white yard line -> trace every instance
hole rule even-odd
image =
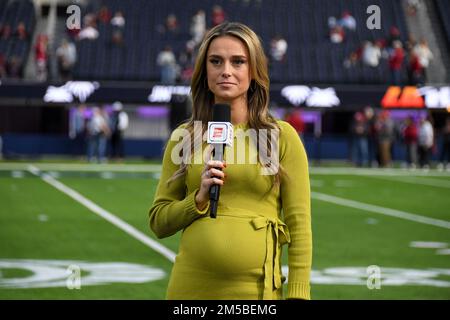
[[[48,174],[42,174],[38,168],[29,164],[28,169],[31,173],[40,177],[44,181],[57,189],[84,206],[94,213],[98,215],[141,242],[149,247],[159,253],[173,263],[175,259],[176,254],[172,251],[158,242],[154,240],[108,211],[99,206],[76,191],[65,185]]]
[[[310,173],[316,175],[345,175],[368,176],[405,176],[412,177],[410,176],[431,177],[435,176],[438,177],[446,177],[450,178],[450,172],[440,172],[433,170],[426,172],[420,170],[410,171],[405,169],[395,168],[397,169],[391,168],[387,169],[381,168],[363,168],[341,167],[310,167],[309,170]]]
[[[13,163],[7,162],[5,163],[0,163],[0,170],[6,171],[15,170],[27,170],[28,166],[31,165],[40,170],[47,171],[73,171],[102,172],[106,171],[119,172],[160,172],[162,168],[162,165],[157,165],[149,164],[143,165],[135,164],[137,165],[127,164],[78,164],[50,163],[34,163],[30,164],[26,163]]]
[[[416,222],[435,226],[447,229],[450,229],[450,222],[448,221],[441,220],[427,217],[407,212],[388,208],[364,203],[362,202],[352,200],[338,197],[326,194],[315,192],[311,192],[311,197],[314,199],[336,204],[343,206],[350,207],[365,211],[399,218]]]
[[[65,163],[34,163],[0,162],[0,171],[27,170],[27,165],[32,165],[41,170],[46,171],[78,171],[101,172],[107,171],[116,172],[149,172],[153,173],[161,171],[162,166],[158,164],[111,164]],[[411,171],[403,169],[362,168],[342,167],[309,167],[310,174],[319,175],[346,175],[369,176],[405,176],[409,177],[413,176],[422,177],[446,177],[450,178],[450,172],[440,172],[433,170],[426,172],[419,170]]]
[[[378,176],[373,176],[373,178],[399,182],[413,184],[417,184],[435,187],[450,188],[450,178],[448,181],[444,180],[435,179],[422,177],[416,177],[412,176],[404,177],[398,177]]]

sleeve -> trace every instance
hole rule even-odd
[[[288,261],[289,269],[287,299],[310,299],[310,277],[312,261],[312,239],[311,220],[310,187],[307,156],[303,145],[297,133],[293,127],[284,121],[279,122],[281,128],[280,137],[280,163],[285,172],[281,178],[280,192],[284,218],[286,224],[290,232],[291,241],[288,250]]]
[[[180,177],[168,184],[167,183],[168,179],[173,175],[175,171],[179,169],[179,164],[172,162],[172,151],[178,142],[171,139],[168,143],[164,153],[161,176],[158,185],[153,203],[149,211],[149,226],[158,238],[168,237],[185,228],[195,220],[205,214],[209,209],[209,202],[205,210],[199,211],[196,206],[195,199],[198,189],[193,190],[190,194],[186,194],[186,189],[184,176]]]

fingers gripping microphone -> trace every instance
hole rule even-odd
[[[207,142],[213,146],[213,160],[223,161],[225,146],[227,145],[232,146],[233,138],[233,128],[231,122],[231,112],[229,104],[215,104],[213,107],[213,121],[208,123],[208,137]],[[217,209],[220,192],[220,185],[213,184],[210,188],[209,192],[210,204],[210,218],[216,218],[217,214]]]

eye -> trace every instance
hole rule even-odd
[[[237,65],[241,65],[246,63],[247,62],[243,59],[236,59],[232,61],[234,62],[233,63]]]
[[[219,59],[215,58],[211,58],[210,60],[209,58],[209,62],[214,65],[219,65],[221,61]]]

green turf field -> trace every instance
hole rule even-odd
[[[126,165],[87,165],[80,163],[35,163],[30,167],[26,162],[12,163],[2,162],[0,168],[0,299],[164,299],[168,278],[180,235],[157,241],[147,226],[147,211],[152,202],[158,179],[159,165],[137,163]],[[431,170],[428,174],[420,171],[332,168],[311,168],[313,247],[312,299],[450,299],[450,173]],[[377,271],[381,272],[381,281],[376,280]],[[288,258],[284,253],[284,266]]]

